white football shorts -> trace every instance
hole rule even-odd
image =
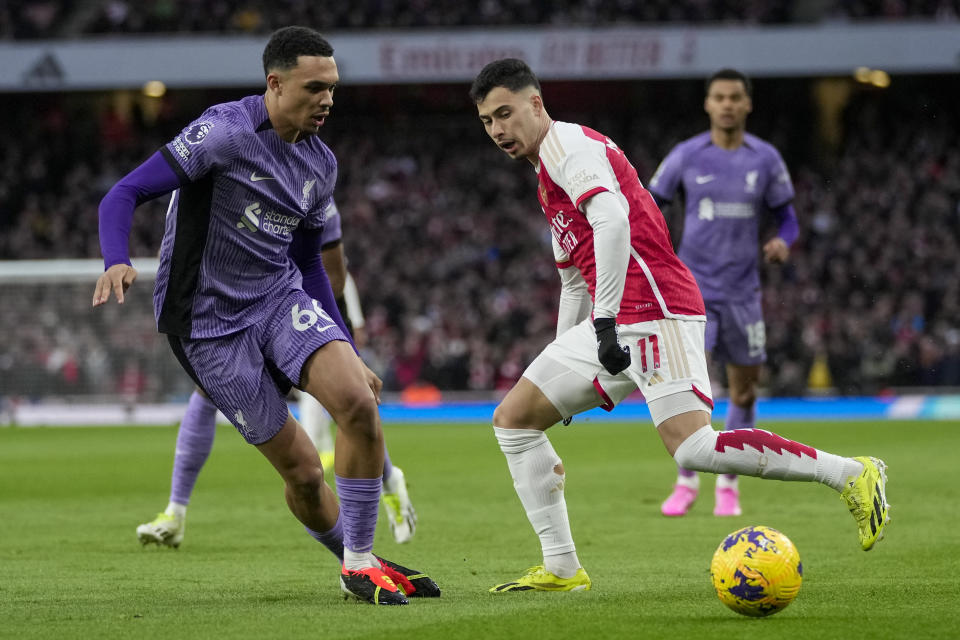
[[[595,331],[591,319],[587,318],[559,336],[543,350],[522,374],[538,387],[564,418],[569,417],[599,406],[609,411],[638,388],[643,395],[656,425],[671,417],[693,410],[712,412],[713,404],[704,347],[705,322],[701,320],[664,319],[618,326],[619,343],[630,349],[631,366],[616,376],[609,374],[599,362]]]

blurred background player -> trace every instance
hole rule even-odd
[[[691,270],[703,295],[707,315],[705,349],[715,360],[725,363],[729,396],[725,430],[755,427],[757,388],[761,365],[766,360],[765,333],[758,266],[758,243],[760,219],[764,209],[774,214],[779,223],[778,233],[763,245],[763,260],[768,263],[784,263],[799,232],[793,204],[794,191],[788,171],[778,151],[771,144],[745,132],[746,119],[752,108],[752,88],[750,80],[738,71],[723,68],[707,80],[704,108],[710,119],[710,130],[677,144],[665,158],[650,181],[649,190],[662,209],[679,191],[686,203],[677,255]],[[700,477],[694,472],[678,466],[678,477],[672,493],[663,503],[660,510],[667,516],[684,516],[698,495]],[[737,475],[724,473],[716,478],[714,516],[736,516],[741,514]]]
[[[553,121],[545,110],[539,82],[525,61],[508,58],[491,62],[479,73],[469,91],[480,120],[492,141],[511,158],[530,161],[537,173],[539,203],[552,232],[553,253],[562,283],[555,339],[534,360],[494,411],[493,429],[530,524],[540,540],[543,562],[514,580],[495,585],[490,592],[585,591],[593,586],[577,555],[565,502],[565,467],[544,431],[571,416],[600,406],[608,410],[640,388],[666,451],[682,466],[713,473],[739,473],[771,479],[818,482],[835,489],[856,520],[861,548],[869,551],[880,537],[887,519],[885,463],[872,457],[844,458],[757,428],[718,432],[710,425],[712,403],[704,343],[705,312],[702,298],[692,274],[674,253],[664,218],[622,150],[608,136],[578,124]]]
[[[166,509],[149,522],[141,524],[136,528],[137,539],[143,544],[151,543],[178,548],[184,539],[186,511],[198,477],[212,449],[216,428],[217,409],[200,389],[192,393],[178,431],[172,475],[169,501]],[[364,323],[356,287],[347,269],[343,246],[341,217],[335,203],[331,202],[326,214],[326,223],[321,236],[321,258],[342,316],[355,340]],[[409,498],[403,471],[391,464],[389,453],[385,447],[382,500],[394,538],[399,544],[409,541],[415,532],[416,513]],[[323,468],[334,469],[334,443],[330,414],[309,394],[296,391],[299,408],[299,422],[318,450]]]

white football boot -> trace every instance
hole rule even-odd
[[[401,544],[410,541],[415,533],[417,518],[416,513],[410,500],[403,471],[398,466],[393,466],[390,478],[383,484],[382,499],[387,514],[387,518],[396,542]]]

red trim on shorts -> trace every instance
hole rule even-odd
[[[600,406],[606,411],[609,412],[613,410],[615,406],[613,402],[602,387],[597,377],[594,377],[593,384],[598,393],[603,400],[603,402]]]
[[[714,403],[712,399],[701,391],[694,385],[691,385],[692,391],[703,401],[712,409],[714,409]]]
[[[556,264],[558,269],[564,269],[569,267],[574,266],[574,262],[572,260],[568,260],[568,261],[561,262],[557,262]]]
[[[598,193],[608,191],[606,187],[599,186],[593,188],[582,194],[578,198],[575,204],[575,206],[579,209],[582,203],[587,199]]]

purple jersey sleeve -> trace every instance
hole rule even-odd
[[[130,264],[129,253],[129,237],[135,208],[145,202],[176,189],[183,184],[181,180],[164,158],[160,152],[156,152],[142,164],[127,175],[114,185],[101,201],[99,208],[99,235],[102,254],[104,258],[105,270],[116,264]]]
[[[782,158],[776,149],[770,146],[769,151],[768,169],[770,173],[770,177],[765,195],[765,204],[771,209],[777,209],[793,200],[795,193],[789,172]]]
[[[792,246],[799,234],[799,228],[796,213],[791,203],[788,203],[770,211],[776,216],[779,223],[778,235],[788,246]]]
[[[302,288],[312,298],[317,301],[348,338],[355,351],[356,347],[353,343],[351,335],[339,311],[327,274],[323,267],[321,252],[321,244],[322,232],[314,229],[299,229],[294,233],[289,252],[291,258],[300,270],[302,275]]]
[[[336,203],[331,199],[325,211],[325,222],[322,233],[321,240],[321,248],[325,248],[336,245],[342,240],[341,217]]]
[[[233,134],[236,128],[231,123],[236,116],[221,104],[206,111],[197,119],[184,128],[179,135],[163,147],[164,154],[177,172],[186,181],[195,181],[215,169],[224,167],[233,159],[238,156],[238,145]]]
[[[684,160],[684,149],[682,143],[675,146],[664,159],[649,182],[648,189],[660,202],[670,202],[674,197],[681,182]]]
[[[334,242],[340,239],[340,229],[339,212],[332,197],[333,187],[336,182],[338,171],[336,160],[330,152],[328,159],[330,163],[325,184],[319,185],[318,189],[322,189],[326,192],[318,207],[301,222],[300,228],[307,229],[325,229],[328,224],[328,218],[332,216],[336,217],[335,228],[331,228],[330,233],[336,233],[337,237],[329,242]],[[304,194],[314,191],[315,183],[309,182],[304,187]],[[324,244],[328,243],[325,238]]]

